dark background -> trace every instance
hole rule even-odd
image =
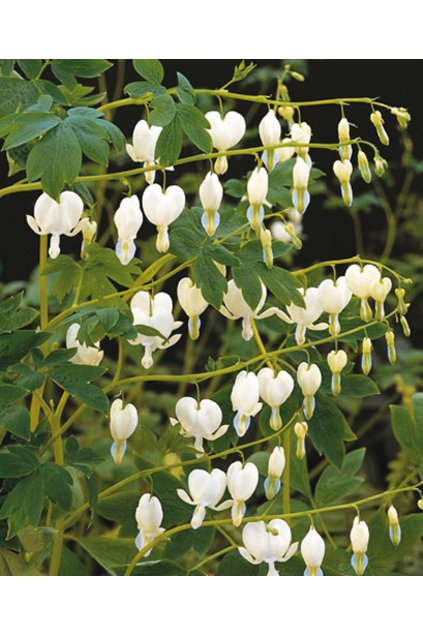
[[[421,109],[421,80],[423,60],[308,60],[308,74],[306,82],[290,82],[290,91],[292,100],[314,100],[335,97],[379,97],[385,103],[408,108],[413,117],[409,129],[417,159],[423,158],[423,117]],[[6,197],[0,200],[1,214],[0,247],[0,281],[5,282],[20,279],[27,279],[36,264],[38,256],[38,242],[25,223],[25,213],[31,213],[38,192],[28,192]],[[351,219],[343,211],[326,209],[315,200],[305,216],[305,229],[309,237],[298,257],[298,264],[310,263],[315,260],[347,257],[355,254]],[[233,67],[241,60],[164,60],[166,86],[175,86],[177,70],[186,75],[194,86],[214,88],[222,86],[231,76]],[[313,128],[313,142],[330,142],[336,140],[336,126],[341,114],[338,106],[302,108],[302,116]],[[352,105],[346,112],[349,119],[359,126],[358,134],[377,142],[375,132],[369,121],[369,107],[362,105]],[[393,166],[399,161],[400,149],[395,118],[383,113],[392,144],[387,148],[381,147],[382,154]],[[115,121],[129,138],[140,113],[137,106],[116,110]],[[364,238],[367,232],[384,231],[386,226],[383,214],[377,211],[364,217]],[[314,150],[313,156],[316,166],[325,171],[332,181],[333,153]],[[228,177],[239,175],[251,168],[251,160],[233,162]],[[2,155],[0,161],[0,187],[12,182],[7,176],[7,162]],[[281,60],[252,60],[259,66],[272,66],[277,74],[281,68]],[[130,61],[126,62],[125,84],[139,79]],[[258,85],[244,86],[240,83],[233,86],[233,91],[257,93]],[[108,88],[113,92],[116,66],[106,73]],[[236,108],[244,114],[251,105],[242,101]],[[265,110],[260,108],[253,123],[258,122]],[[67,252],[68,245],[65,238],[62,251]],[[111,171],[125,168],[110,165]],[[401,253],[396,250],[393,254],[400,259]],[[128,158],[127,168],[134,166]],[[266,92],[275,90],[273,84]],[[389,195],[395,197],[395,188]]]

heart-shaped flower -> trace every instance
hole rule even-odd
[[[225,151],[235,146],[243,137],[246,129],[246,125],[244,117],[236,111],[230,111],[222,118],[221,113],[217,111],[208,111],[205,115],[210,124],[210,128],[208,131],[212,139],[213,147],[220,151]],[[217,159],[215,163],[215,170],[217,174],[224,174],[228,168],[228,162],[226,156],[222,156]]]
[[[185,204],[185,194],[181,187],[175,185],[168,187],[164,192],[159,184],[152,184],[147,187],[144,192],[142,198],[142,203],[145,214],[150,222],[157,226],[158,234],[156,245],[157,251],[162,252],[167,251],[170,245],[168,234],[168,227],[183,211]]]
[[[203,451],[203,439],[211,440],[215,440],[225,434],[230,425],[221,425],[223,415],[220,406],[212,400],[208,399],[204,399],[199,402],[195,399],[191,397],[184,397],[179,399],[176,405],[176,419],[171,419],[172,424],[180,423],[184,435],[194,437],[195,441],[194,446],[200,456]]]

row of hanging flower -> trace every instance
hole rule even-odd
[[[197,529],[201,526],[206,514],[207,508],[217,511],[231,508],[232,522],[237,527],[241,525],[246,509],[245,503],[255,492],[259,478],[257,467],[252,463],[234,462],[228,469],[227,474],[219,469],[214,469],[209,473],[205,470],[195,469],[188,475],[188,487],[190,495],[183,489],[178,489],[177,494],[185,502],[195,507],[191,521],[192,528]],[[298,542],[292,543],[291,529],[284,519],[273,519],[267,523],[263,520],[246,522],[242,532],[243,546],[238,548],[239,553],[250,563],[257,565],[263,563],[268,563],[268,575],[279,575],[274,563],[284,563],[295,555],[298,549]],[[147,546],[166,530],[161,526],[163,518],[162,508],[159,498],[146,493],[141,496],[135,515],[139,532],[135,541],[137,547],[146,557],[152,552]],[[325,542],[312,524],[308,532],[301,542],[300,551],[306,566],[304,576],[323,576],[321,567],[325,556]],[[368,564],[367,550],[370,534],[366,522],[357,515],[354,519],[350,535],[352,554],[351,563],[355,573],[362,576]],[[269,459],[268,477],[265,483],[267,497],[269,497],[269,481],[279,481],[286,463],[282,447],[275,447]],[[397,511],[391,503],[387,512],[390,539],[396,547],[401,541],[401,531]],[[231,499],[220,502],[225,492],[227,486]]]

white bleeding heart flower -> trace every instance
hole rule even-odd
[[[266,310],[261,313],[260,312],[266,300],[267,294],[266,288],[262,282],[262,295],[256,307],[252,309],[245,300],[241,290],[236,285],[234,280],[229,280],[227,291],[224,295],[223,303],[219,310],[226,318],[233,320],[242,319],[242,336],[247,342],[253,337],[252,320],[264,319],[277,313],[277,309],[273,307]]]
[[[177,297],[182,308],[189,318],[188,327],[189,335],[192,340],[198,339],[200,331],[201,321],[199,316],[206,310],[208,303],[204,298],[201,291],[190,278],[186,277],[181,279],[178,284],[177,291]]]
[[[118,398],[113,401],[110,410],[110,429],[111,435],[114,441],[111,448],[111,454],[116,464],[121,464],[127,446],[127,440],[134,432],[138,424],[138,413],[136,407],[132,404],[127,404],[124,408],[122,399]]]
[[[303,408],[306,418],[310,419],[313,415],[315,404],[314,394],[318,391],[322,381],[322,376],[319,367],[315,364],[308,364],[307,362],[303,362],[298,366],[297,373],[297,381],[302,391],[304,398]]]
[[[135,254],[135,241],[138,232],[143,222],[143,215],[140,206],[140,202],[138,196],[134,195],[133,196],[123,199],[114,215],[114,220],[118,233],[118,241],[116,245],[116,254],[122,264],[126,265],[131,261]]]
[[[367,264],[362,268],[356,264],[352,264],[346,269],[345,276],[347,284],[352,293],[361,300],[360,313],[361,318],[365,321],[369,321],[372,317],[372,311],[368,302],[368,298],[371,296],[374,285],[381,280],[381,275],[379,270],[375,265]]]
[[[352,148],[349,143],[350,139],[350,125],[348,120],[346,117],[342,117],[338,125],[338,134],[339,142],[343,144],[339,148],[339,153],[341,160],[350,159],[352,154]]]
[[[256,415],[262,409],[263,404],[259,402],[259,382],[257,377],[253,372],[249,372],[242,370],[237,376],[231,394],[232,409],[236,412],[234,419],[234,426],[239,437],[244,436],[250,425],[251,417]]]
[[[349,207],[353,204],[353,193],[350,181],[353,170],[352,162],[348,159],[334,161],[333,170],[335,175],[340,183],[341,193],[344,203]]]
[[[366,376],[370,373],[372,366],[372,355],[371,355],[373,347],[372,342],[370,338],[366,336],[363,338],[362,345],[362,359],[361,364],[363,372]]]
[[[87,251],[88,247],[92,244],[95,239],[97,232],[98,227],[96,222],[93,220],[91,220],[87,217],[85,217],[80,220],[79,224],[80,232],[82,233],[83,239],[81,245],[81,259],[87,259],[88,255]]]
[[[376,301],[375,317],[380,320],[384,320],[385,314],[384,303],[388,295],[392,288],[392,283],[391,278],[385,277],[374,282],[371,288],[371,297]]]
[[[68,328],[66,335],[66,348],[69,349],[76,348],[76,354],[70,358],[69,361],[75,364],[89,365],[98,366],[101,362],[104,356],[104,351],[100,350],[99,342],[96,342],[92,347],[84,343],[81,344],[78,340],[78,334],[80,329],[80,325],[75,323]]]
[[[264,167],[259,168],[257,166],[252,172],[247,182],[247,198],[250,206],[248,207],[247,216],[251,226],[254,230],[258,230],[264,218],[264,210],[263,205],[271,206],[266,199],[268,191],[268,173]]]
[[[292,144],[293,139],[289,138],[282,139],[282,147],[278,148],[277,152],[279,161],[284,162],[290,159],[294,156],[295,152],[295,148]]]
[[[317,324],[313,323],[321,316],[323,309],[320,303],[318,289],[314,287],[310,287],[305,291],[301,287],[299,290],[304,299],[305,306],[304,308],[291,303],[286,308],[288,315],[278,308],[276,315],[285,322],[291,324],[296,324],[295,338],[298,345],[302,345],[305,341],[305,337],[307,329],[320,331],[328,328],[328,324],[322,322]]]
[[[303,144],[303,146],[298,146],[294,148],[298,156],[304,158],[308,163],[309,159],[308,152],[309,154],[309,147],[304,147],[311,143],[310,142],[312,134],[311,127],[305,122],[299,123],[294,123],[291,128],[290,133],[291,137],[291,141],[296,143]]]
[[[286,562],[295,554],[298,548],[298,543],[291,543],[292,536],[288,523],[281,519],[272,519],[267,525],[264,521],[248,522],[244,528],[242,534],[242,538],[244,546],[238,549],[241,555],[251,564],[258,565],[264,562],[269,566],[268,576],[278,576],[279,574],[275,567],[275,562]]]
[[[156,243],[156,247],[159,252],[166,252],[170,246],[168,232],[168,228],[171,223],[179,217],[185,206],[185,194],[181,187],[174,185],[168,187],[164,192],[159,184],[152,184],[147,187],[143,193],[142,200],[143,210],[149,221],[157,227],[158,235]]]
[[[369,529],[365,521],[361,520],[356,516],[353,522],[353,526],[350,533],[350,537],[353,554],[351,559],[351,563],[357,575],[361,576],[364,572],[368,564],[368,558],[366,554],[369,540]]]
[[[259,383],[259,391],[261,399],[271,407],[272,411],[270,421],[270,427],[277,432],[282,426],[282,421],[279,409],[282,404],[286,402],[292,393],[294,388],[294,380],[288,372],[284,371],[280,371],[276,374],[272,368],[262,368],[259,372],[257,376]]]
[[[232,499],[231,515],[234,526],[239,526],[245,514],[246,508],[245,502],[253,495],[257,487],[259,479],[259,473],[255,463],[246,463],[244,466],[239,460],[230,465],[227,472],[227,486]]]
[[[133,321],[134,325],[150,327],[159,332],[161,336],[145,334],[140,333],[135,340],[128,341],[132,345],[141,345],[145,348],[145,353],[142,360],[143,367],[147,369],[151,367],[153,363],[152,353],[158,349],[165,349],[173,345],[180,339],[181,335],[177,334],[171,336],[172,331],[181,326],[182,322],[174,320],[172,312],[173,308],[173,303],[171,297],[166,293],[161,292],[153,297],[146,291],[140,291],[133,296],[130,306],[133,316]]]
[[[352,297],[352,292],[348,286],[345,276],[340,276],[336,281],[329,279],[323,280],[318,287],[318,299],[320,304],[325,312],[329,313],[329,333],[333,336],[340,334],[341,328],[339,321],[339,315],[349,303]]]
[[[224,152],[237,145],[244,135],[246,128],[245,118],[237,112],[233,111],[228,112],[222,119],[221,113],[217,111],[210,111],[205,114],[206,119],[209,121],[210,127],[208,131],[212,139],[213,147],[220,152]],[[215,170],[217,174],[222,175],[228,170],[228,161],[226,156],[222,156],[217,158],[215,162]]]
[[[155,150],[158,138],[162,130],[162,127],[150,125],[144,120],[140,120],[136,125],[133,131],[132,140],[132,145],[127,143],[126,148],[127,153],[133,161],[143,163],[145,167],[151,167],[156,164],[155,157]],[[150,170],[145,173],[146,181],[150,184],[154,183],[155,175],[155,170]]]
[[[341,391],[341,373],[347,364],[348,363],[348,359],[347,355],[344,350],[333,350],[328,353],[327,357],[327,361],[330,369],[332,373],[332,377],[331,388],[334,395],[338,395]]]
[[[283,447],[275,447],[270,455],[268,465],[268,475],[264,483],[265,494],[268,500],[273,499],[280,489],[281,485],[280,479],[284,470],[286,461],[284,449]]]
[[[293,170],[293,178],[292,201],[294,207],[299,213],[303,214],[306,210],[310,202],[310,195],[308,191],[308,184],[310,172],[310,167],[302,157],[298,155]]]
[[[260,122],[259,127],[259,135],[263,146],[272,146],[279,144],[281,132],[281,125],[277,118],[274,110],[269,110]],[[275,149],[267,149],[263,152],[262,159],[268,170],[271,171],[278,160],[279,156]]]
[[[325,553],[325,542],[313,526],[311,526],[308,532],[301,542],[301,554],[306,565],[306,569],[304,572],[304,576],[324,576],[321,567]]]
[[[224,493],[226,488],[226,475],[221,469],[213,469],[210,473],[202,469],[195,469],[188,475],[188,488],[190,493],[190,497],[184,489],[177,489],[177,493],[181,500],[196,507],[191,520],[191,525],[193,529],[198,529],[201,525],[204,519],[207,507],[216,510],[223,510],[230,507],[231,501],[226,501],[219,505],[218,504]]]
[[[49,250],[49,256],[53,259],[57,258],[60,253],[60,236],[65,235],[71,237],[75,236],[81,229],[81,224],[80,222],[84,207],[83,202],[79,195],[73,192],[65,191],[60,194],[58,202],[45,193],[41,194],[36,201],[34,208],[34,216],[27,215],[26,218],[28,224],[34,232],[40,235],[51,235]]]
[[[226,433],[230,425],[221,425],[223,416],[221,408],[217,403],[210,399],[203,399],[199,402],[195,399],[191,397],[183,397],[176,402],[176,419],[171,419],[171,424],[181,424],[181,432],[186,436],[194,438],[194,447],[198,452],[197,457],[199,457],[204,453],[203,443],[204,439],[211,441],[218,439]]]
[[[199,190],[199,196],[204,212],[201,219],[202,225],[209,236],[213,236],[220,222],[220,216],[218,212],[223,198],[223,187],[216,173],[208,172],[201,184]]]
[[[157,537],[162,534],[165,530],[161,525],[163,518],[163,513],[162,506],[159,499],[155,496],[152,496],[148,493],[144,493],[140,498],[135,514],[138,530],[139,531],[135,541],[136,546],[140,552],[144,548]],[[152,552],[149,549],[143,556],[147,556]]]

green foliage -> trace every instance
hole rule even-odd
[[[309,435],[312,442],[319,453],[323,453],[328,460],[340,471],[344,462],[345,450],[344,441],[356,440],[356,436],[352,431],[342,413],[334,404],[332,400],[322,394],[318,394],[316,400],[316,407],[312,418],[309,422]]]
[[[365,448],[352,451],[346,455],[344,462],[340,471],[330,464],[323,472],[318,481],[315,490],[315,501],[318,506],[328,506],[337,503],[346,496],[352,495],[357,488],[363,483],[364,479],[356,475],[362,465],[365,453]]]
[[[107,413],[109,406],[107,397],[98,386],[91,384],[91,381],[98,379],[105,371],[105,369],[97,366],[89,366],[67,363],[49,370],[49,376],[55,383],[68,392],[79,399],[85,404],[97,411]]]
[[[29,525],[36,526],[39,524],[44,503],[44,487],[42,473],[38,470],[34,470],[31,474],[20,480],[8,495],[0,510],[0,519],[8,519],[8,539],[14,537],[20,529]]]
[[[392,428],[396,439],[401,446],[418,466],[423,464],[423,393],[417,393],[412,397],[413,411],[410,413],[403,407],[396,405],[391,405]]]

